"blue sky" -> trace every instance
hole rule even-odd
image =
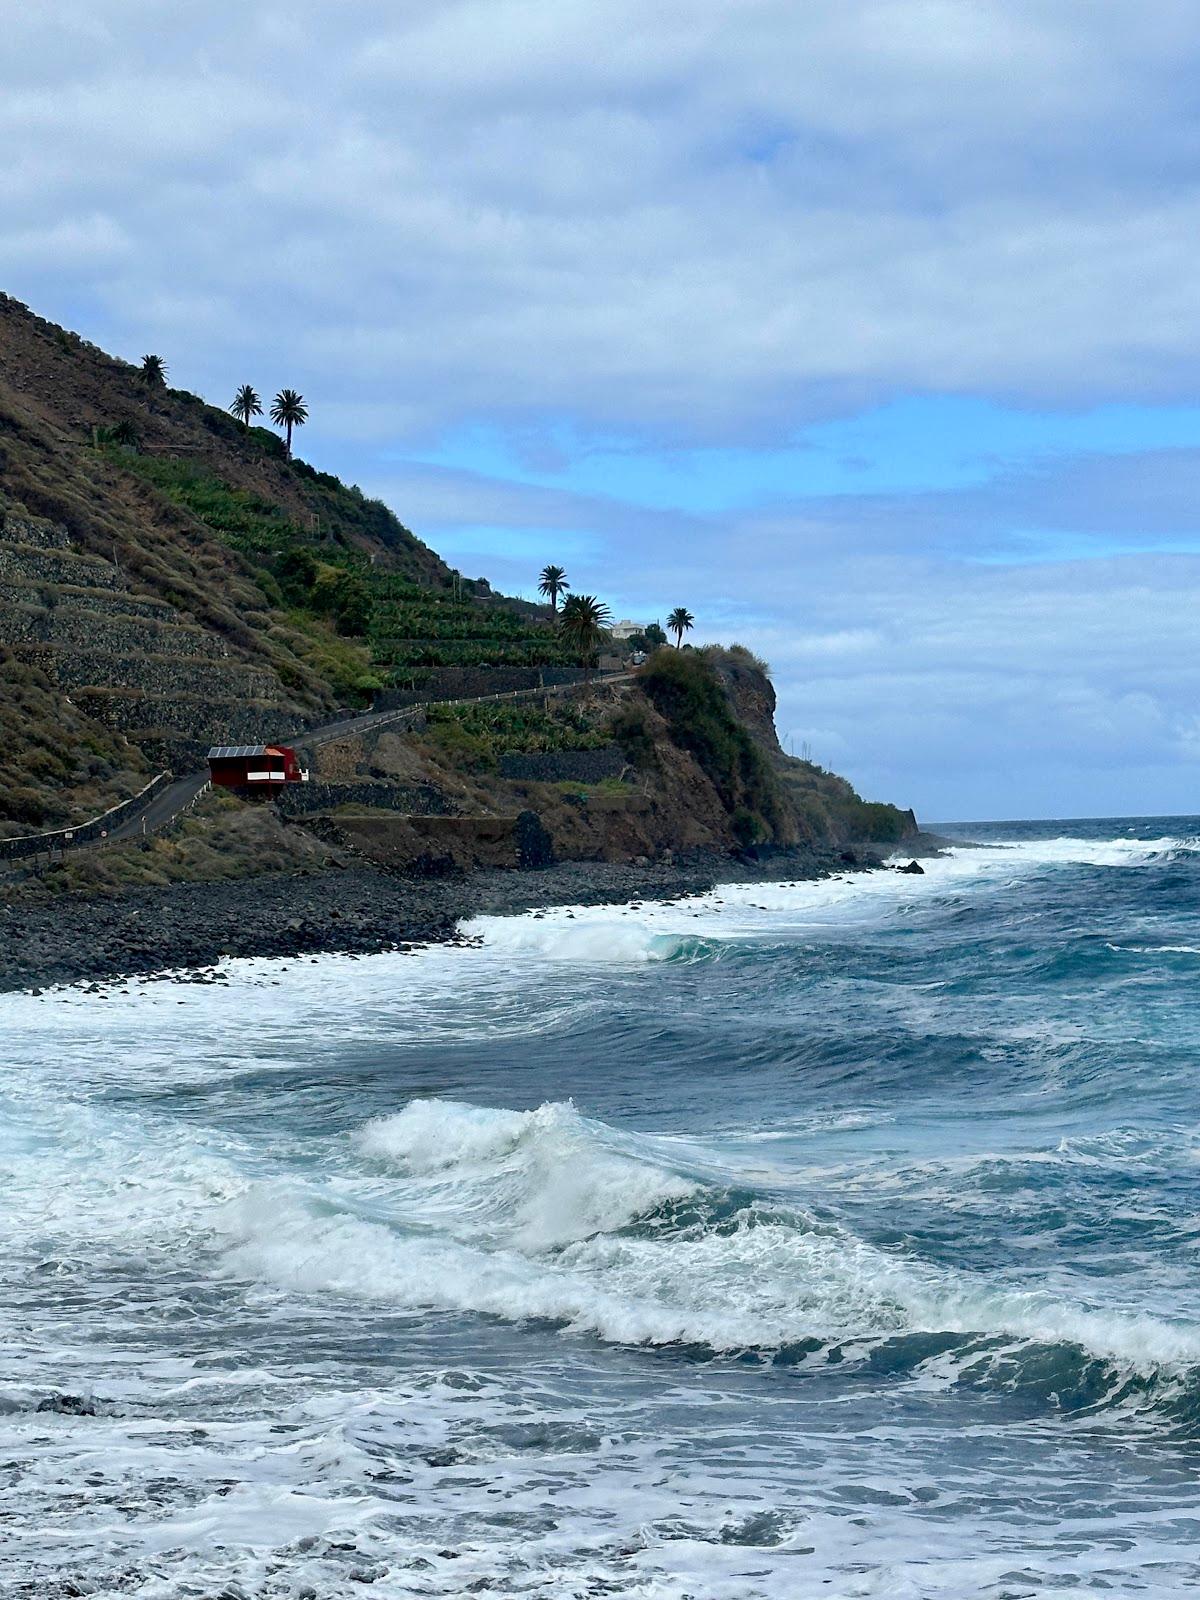
[[[1195,811],[1200,804],[1200,671],[1195,664],[1200,572],[1200,275],[1193,267],[1200,230],[1200,17],[1175,0],[674,0],[360,0],[351,8],[326,0],[98,0],[39,8],[0,0],[0,59],[10,91],[0,108],[0,286],[121,355],[163,352],[175,382],[225,403],[239,382],[301,388],[312,410],[300,450],[376,493],[462,570],[527,594],[548,559],[637,619],[688,604],[700,639],[740,639],[773,664],[784,738],[927,818]]]

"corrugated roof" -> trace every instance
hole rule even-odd
[[[261,745],[216,746],[209,749],[207,760],[258,757],[267,754],[267,747]]]

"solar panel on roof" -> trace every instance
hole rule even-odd
[[[242,745],[238,746],[217,746],[209,749],[207,760],[233,759],[263,756],[266,752],[266,747],[262,745]]]

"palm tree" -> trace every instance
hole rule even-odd
[[[155,354],[145,354],[142,359],[140,370],[143,381],[150,387],[161,387],[165,385],[168,369],[162,357]]]
[[[252,417],[262,415],[263,409],[259,395],[250,384],[243,384],[238,389],[230,408],[231,412],[243,422],[244,428],[248,431]]]
[[[612,620],[608,606],[591,595],[573,594],[565,600],[559,620],[559,631],[564,643],[579,653],[587,665],[601,642],[604,630]]]
[[[139,444],[139,439],[136,427],[132,420],[125,418],[120,421],[109,430],[109,436],[112,442],[123,447],[136,450]]]
[[[558,598],[561,593],[570,588],[564,569],[558,565],[549,564],[542,569],[538,587],[540,593],[548,597],[554,613],[558,612]]]
[[[668,630],[676,635],[676,649],[681,648],[683,633],[692,630],[694,623],[694,616],[683,606],[677,608],[668,616],[666,625]]]
[[[276,396],[270,412],[271,420],[286,430],[286,456],[291,459],[292,435],[294,426],[303,426],[309,416],[302,395],[290,389],[283,389]]]

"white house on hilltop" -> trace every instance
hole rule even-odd
[[[609,631],[614,640],[621,641],[627,640],[636,634],[643,633],[649,624],[635,622],[628,619],[623,619],[613,625]]]

